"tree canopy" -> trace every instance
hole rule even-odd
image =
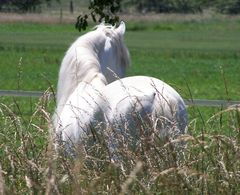
[[[117,15],[120,11],[121,7],[121,0],[91,0],[88,9],[89,9],[89,13],[84,15],[79,15],[77,19],[76,25],[75,25],[78,30],[81,31],[81,30],[85,30],[88,25],[88,20],[89,16],[94,22],[102,22],[103,20],[107,23],[112,24],[114,24],[119,21],[119,16]]]
[[[0,11],[3,6],[5,6],[11,8],[20,12],[35,12],[39,5],[40,6],[43,2],[47,2],[49,5],[52,0],[0,0]],[[59,2],[61,0],[55,0]]]
[[[201,12],[205,9],[212,9],[218,12],[225,14],[240,14],[240,0],[91,0],[89,7],[89,14],[81,15],[77,18],[76,27],[79,31],[85,30],[88,25],[88,19],[91,18],[95,22],[99,22],[104,21],[111,24],[114,24],[119,21],[119,12],[123,11],[122,7],[126,8],[127,7],[133,7],[137,11],[141,13],[153,12],[158,13],[194,13]]]
[[[88,10],[87,13],[82,14],[77,17],[77,21],[75,27],[80,31],[85,30],[88,25],[90,19],[95,22],[100,22],[104,21],[107,23],[114,24],[119,22],[119,12],[125,12],[131,8],[131,9],[144,14],[149,12],[162,13],[194,13],[201,12],[206,9],[211,9],[224,14],[240,14],[240,0],[81,0],[84,1],[89,2]],[[46,3],[50,4],[53,0],[0,0],[0,9],[5,6],[10,8],[19,12],[36,12],[42,3]],[[64,0],[54,0],[60,2]]]

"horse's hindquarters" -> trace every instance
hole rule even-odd
[[[157,128],[161,137],[174,133],[177,135],[185,133],[185,131],[187,124],[187,116],[186,107],[180,95],[171,87],[167,84],[157,79],[151,77],[141,76],[136,76],[132,77],[128,77],[114,82],[105,87],[104,94],[108,103],[109,104],[105,104],[104,110],[108,120],[109,124],[113,124],[119,127],[124,128],[128,127],[130,131],[135,131],[139,127],[141,123],[151,124],[153,130]]]

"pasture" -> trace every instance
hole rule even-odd
[[[25,98],[0,97],[1,104],[0,111],[1,136],[0,141],[0,185],[6,192],[23,193],[49,192],[53,191],[59,193],[75,193],[79,190],[83,193],[116,193],[121,191],[123,195],[128,192],[144,194],[160,193],[187,193],[191,194],[228,193],[236,194],[239,189],[240,173],[239,154],[240,142],[240,120],[239,110],[234,109],[189,107],[189,131],[191,136],[183,139],[189,140],[189,147],[183,158],[176,157],[177,151],[172,151],[171,144],[163,146],[157,142],[153,149],[147,149],[147,145],[143,144],[142,153],[147,155],[142,157],[123,150],[131,161],[126,163],[125,171],[111,165],[105,158],[97,159],[93,157],[88,159],[80,159],[78,164],[71,168],[71,160],[56,157],[50,152],[46,152],[49,147],[48,142],[47,122],[54,107],[54,102],[43,98],[39,101],[35,99]],[[185,99],[211,99],[240,100],[240,35],[240,20],[232,18],[227,19],[212,18],[208,20],[192,21],[166,21],[146,23],[139,21],[127,21],[126,42],[131,56],[132,64],[128,71],[128,75],[144,75],[153,76],[162,80],[174,87]],[[74,25],[70,24],[5,23],[0,23],[0,89],[4,89],[44,91],[48,89],[55,90],[58,72],[62,57],[69,46],[80,34],[74,29]],[[104,154],[98,147],[97,150]],[[55,160],[51,161],[53,155]],[[176,162],[176,158],[181,158]],[[144,153],[149,150],[148,154]]]

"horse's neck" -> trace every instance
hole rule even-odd
[[[91,104],[90,102],[93,101],[95,102],[99,96],[100,94],[101,96],[102,91],[105,86],[105,84],[102,79],[102,77],[99,73],[99,75],[96,75],[91,82],[80,82],[74,90],[72,94],[71,94],[66,102],[66,105],[70,104],[77,107],[82,108],[83,105],[84,107],[84,103],[85,101]]]
[[[56,114],[59,115],[61,114],[62,110],[66,104],[68,104],[69,99],[71,99],[71,96],[75,96],[76,99],[78,95],[79,96],[86,96],[86,95],[94,99],[95,98],[100,95],[101,91],[102,91],[103,87],[107,85],[107,82],[105,78],[101,73],[96,73],[94,74],[91,72],[88,73],[92,75],[92,77],[93,77],[91,81],[83,81],[79,82],[68,96],[67,96],[63,94],[57,105],[57,107]],[[64,92],[64,91],[65,90],[61,91]],[[67,91],[66,89],[65,91]]]
[[[100,73],[97,73],[94,77],[90,83],[93,87],[100,90],[105,86],[107,85],[107,83],[106,79],[104,75]]]
[[[98,56],[93,51],[94,48],[88,47],[86,45],[80,46],[77,44],[73,44],[71,48],[68,51],[62,62],[61,68],[60,68],[58,85],[57,94],[57,104],[59,105],[63,105],[67,100],[69,96],[74,90],[80,82],[88,82],[86,83],[92,82],[92,81],[97,74],[101,72],[101,70],[100,65],[98,61]]]
[[[96,91],[96,93],[101,93],[102,89],[107,85],[107,83],[106,79],[102,73],[96,73],[93,77],[91,81],[87,82],[84,81],[79,83],[77,87],[77,88],[80,86],[83,86],[81,87],[79,92],[82,94],[86,93],[90,93],[90,95],[94,95]]]

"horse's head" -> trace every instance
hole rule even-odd
[[[124,43],[125,25],[124,21],[123,23],[122,21],[118,28],[111,26],[106,26],[102,24],[98,26],[96,31],[101,32],[104,36],[104,43],[98,55],[101,67],[101,69],[106,78],[108,82],[109,83],[115,80],[119,77],[121,78],[125,76],[126,69],[130,62],[130,60],[128,50]]]

